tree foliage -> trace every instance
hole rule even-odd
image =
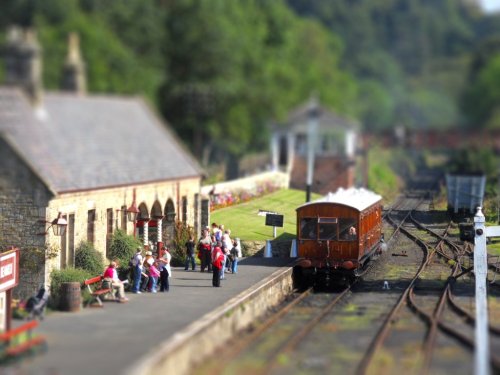
[[[324,104],[335,107],[341,112],[349,112],[355,97],[355,84],[351,77],[338,67],[342,47],[340,41],[315,22],[301,19],[293,14],[282,1],[219,1],[215,4],[207,1],[181,0],[168,4],[166,24],[168,45],[166,53],[167,65],[166,81],[161,92],[163,113],[178,130],[184,138],[190,140],[193,149],[203,161],[222,156],[238,157],[244,152],[263,145],[266,133],[266,122],[273,118],[282,118],[291,107],[305,100],[313,92],[317,92]]]
[[[468,2],[452,0],[433,1],[429,0],[340,0],[332,2],[300,0],[288,0],[288,4],[299,14],[317,19],[342,39],[346,48],[341,63],[360,80],[369,84],[362,84],[359,115],[368,130],[388,129],[399,124],[411,128],[446,128],[464,122],[459,101],[467,82],[463,79],[467,74],[467,64],[453,64],[454,61],[462,61],[469,55],[476,42],[486,35],[486,30],[498,34],[500,30]]]
[[[483,148],[466,149],[456,150],[450,158],[448,165],[449,171],[452,173],[465,174],[484,174],[486,177],[486,194],[493,197],[498,185],[498,159],[491,150]]]
[[[477,126],[497,126],[499,122],[498,97],[494,87],[498,87],[498,62],[494,59],[498,51],[500,28],[499,16],[483,16],[470,2],[453,0],[347,0],[325,1],[295,0],[220,0],[216,1],[200,0],[3,0],[0,16],[0,42],[5,41],[5,29],[12,24],[36,27],[44,52],[44,85],[51,90],[59,88],[67,49],[67,34],[75,31],[80,35],[82,54],[86,63],[89,92],[144,94],[155,104],[205,166],[210,162],[232,162],[251,150],[267,149],[268,122],[283,119],[289,111],[315,93],[322,104],[344,115],[358,117],[368,131],[386,131],[399,124],[409,128],[445,128],[468,121]],[[476,43],[480,46],[472,57]]]
[[[43,47],[43,79],[45,87],[49,89],[58,89],[62,80],[63,67],[67,52],[67,39],[70,32],[79,33],[82,54],[85,61],[89,92],[143,94],[153,102],[163,73],[160,60],[160,48],[162,41],[161,24],[162,10],[152,1],[139,1],[103,2],[87,0],[49,0],[45,1],[23,0],[7,0],[2,3],[2,15],[0,19],[1,32],[5,32],[7,27],[15,24],[36,29],[40,43]],[[151,38],[151,28],[158,28],[157,38]],[[134,18],[130,11],[141,11],[143,16]],[[156,16],[149,20],[143,17],[149,17],[153,12]],[[156,48],[151,47],[151,43],[155,43]]]
[[[463,101],[463,107],[470,121],[471,126],[476,126],[480,125],[490,128],[500,128],[500,37],[489,40],[479,47],[471,64],[469,80],[470,84],[464,92]]]

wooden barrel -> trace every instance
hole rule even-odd
[[[65,282],[61,283],[60,306],[61,311],[67,311],[72,312],[80,310],[81,302],[81,290],[79,282]]]

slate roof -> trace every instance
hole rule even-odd
[[[333,127],[338,127],[344,129],[350,129],[357,131],[359,127],[359,123],[353,120],[340,116],[334,112],[322,106],[318,105],[317,108],[317,114],[319,129],[325,129]],[[287,129],[292,130],[297,133],[307,133],[309,118],[310,102],[306,102],[293,110],[289,113],[285,122],[284,123],[284,128],[281,126],[277,129]]]
[[[140,98],[103,95],[80,96],[69,93],[45,93],[42,107],[34,110],[24,95],[18,88],[0,87],[0,134],[32,168],[48,186],[53,191],[57,193],[95,189],[201,176],[203,170],[175,136]]]

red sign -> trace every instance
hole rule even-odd
[[[0,254],[0,293],[5,291],[13,288],[18,285],[19,279],[19,249],[14,249]]]

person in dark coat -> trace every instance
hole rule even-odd
[[[189,240],[187,241],[185,245],[186,249],[186,255],[185,270],[187,271],[189,268],[189,264],[191,264],[192,270],[193,271],[195,271],[196,266],[195,259],[195,244],[194,237],[190,236]]]

